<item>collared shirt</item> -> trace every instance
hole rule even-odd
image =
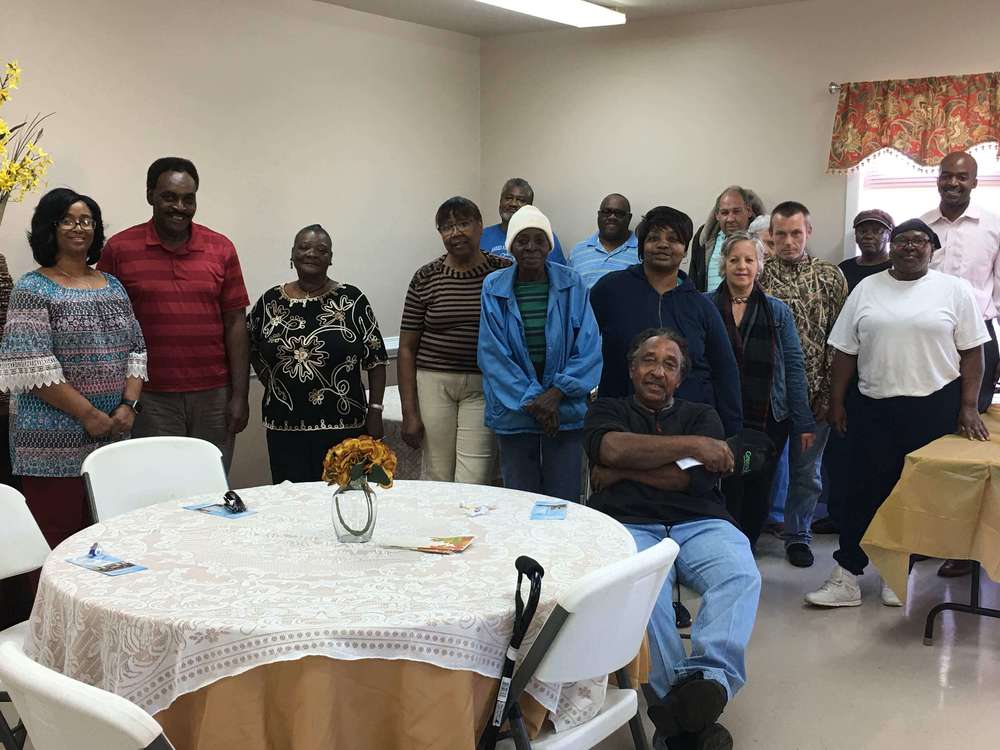
[[[190,236],[186,244],[172,251],[164,247],[151,220],[120,232],[108,240],[98,264],[98,269],[115,275],[125,287],[142,330],[149,353],[147,390],[158,392],[189,392],[224,387],[231,381],[224,338],[223,312],[245,308],[249,303],[236,250],[228,238],[201,225],[192,223]]]
[[[970,203],[963,215],[952,221],[942,215],[938,207],[920,217],[939,235],[943,247],[932,254],[930,267],[935,270],[965,279],[971,284],[981,313],[986,320],[996,317],[1000,304],[1000,216]]]
[[[592,288],[598,280],[611,271],[623,270],[639,262],[636,235],[631,231],[626,241],[612,251],[607,251],[600,242],[599,234],[595,233],[588,238],[578,243],[572,248],[569,259],[569,266],[583,278],[588,288]]]
[[[767,258],[759,281],[766,293],[784,302],[791,309],[798,331],[804,359],[810,402],[818,401],[818,405],[828,405],[830,396],[830,368],[832,353],[827,341],[847,296],[847,283],[841,271],[834,264],[807,256],[800,262],[790,263],[778,257]]]
[[[717,290],[723,279],[719,267],[722,254],[722,247],[727,236],[720,230],[716,236],[715,244],[708,254],[706,269],[706,292],[712,292]]]

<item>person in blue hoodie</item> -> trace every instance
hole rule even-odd
[[[483,381],[486,406],[485,422],[496,434],[499,442],[502,479],[505,487],[576,501],[580,498],[583,450],[582,430],[590,393],[599,383],[602,366],[601,342],[585,282],[574,270],[547,260],[554,242],[550,221],[533,205],[524,205],[511,217],[505,242],[515,265],[489,274],[483,283],[481,319],[477,355]]]
[[[741,385],[737,364],[722,317],[713,302],[698,291],[680,267],[693,233],[693,224],[689,216],[671,207],[659,206],[650,210],[636,228],[640,264],[605,275],[591,290],[591,303],[601,333],[604,366],[599,389],[600,397],[626,397],[632,392],[627,366],[627,348],[635,335],[648,328],[671,328],[688,342],[692,368],[676,393],[683,400],[707,404],[715,408],[721,419],[726,436],[739,435],[743,428]]]

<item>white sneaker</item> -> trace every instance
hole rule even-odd
[[[903,606],[901,601],[892,589],[888,586],[884,580],[880,579],[881,587],[881,600],[883,605],[889,607],[899,607]]]
[[[860,606],[862,602],[861,590],[858,581],[858,577],[836,564],[827,581],[816,591],[808,593],[805,597],[806,602],[815,606],[832,607]]]

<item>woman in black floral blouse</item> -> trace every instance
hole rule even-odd
[[[321,480],[323,459],[328,448],[348,438],[364,434],[382,438],[382,399],[385,386],[387,355],[375,315],[367,298],[358,288],[330,279],[327,273],[332,263],[332,240],[321,225],[310,225],[296,234],[291,253],[291,263],[299,279],[273,287],[262,295],[251,311],[248,321],[252,365],[265,389],[262,406],[273,483]],[[360,371],[367,370],[371,401],[367,399]]]

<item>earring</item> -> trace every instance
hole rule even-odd
[[[294,268],[294,263],[291,259],[289,262],[289,265],[290,269]]]

